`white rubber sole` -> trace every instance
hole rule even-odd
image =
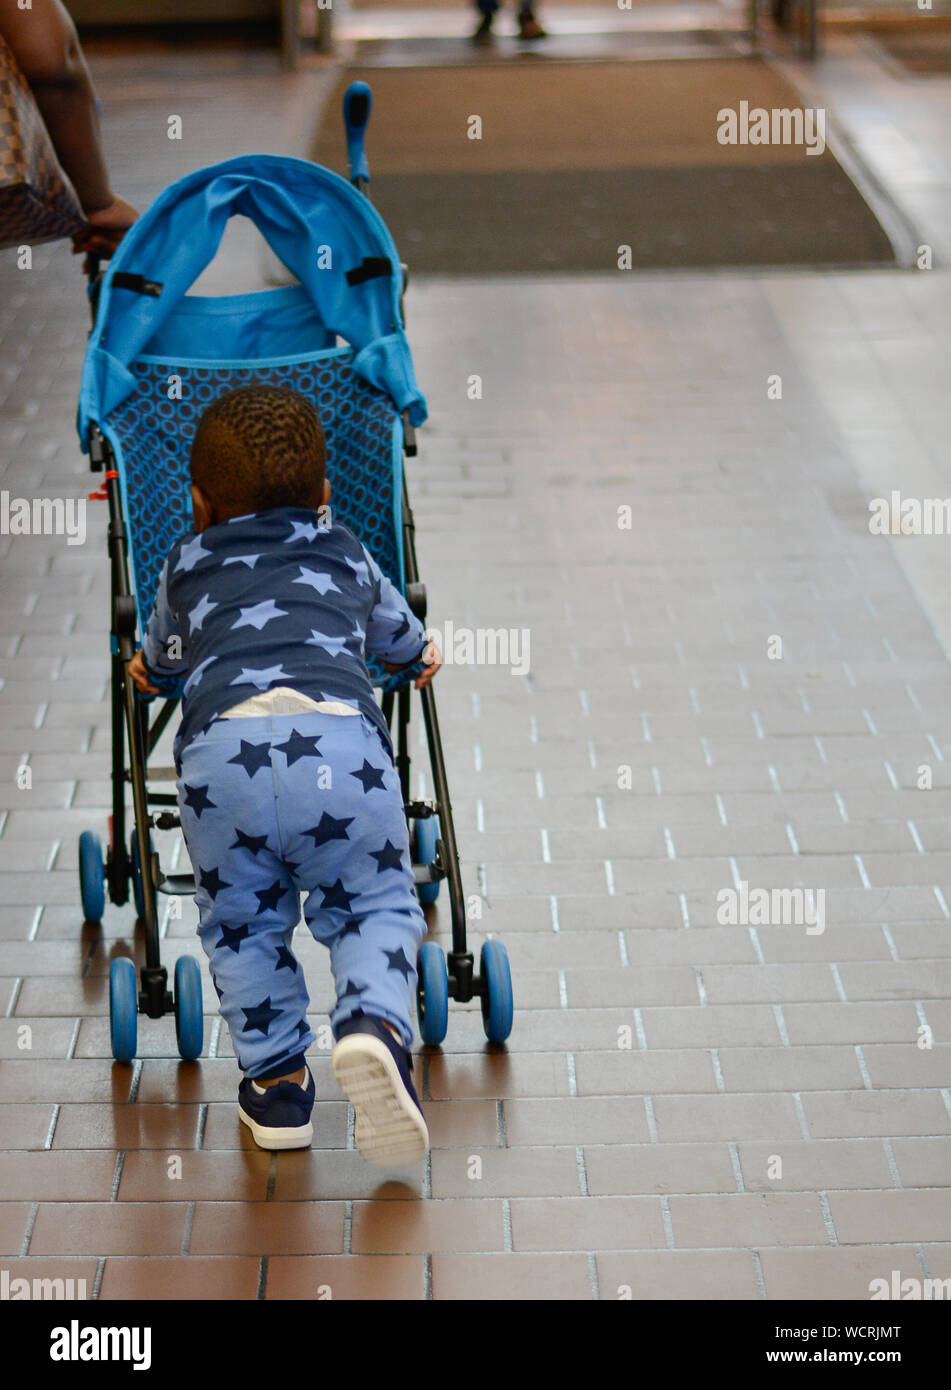
[[[260,1148],[271,1150],[283,1150],[310,1147],[313,1139],[313,1126],[312,1122],[302,1127],[274,1128],[260,1126],[238,1106],[239,1119],[251,1130],[253,1138]]]
[[[424,1119],[406,1090],[391,1052],[382,1041],[369,1034],[350,1034],[337,1043],[332,1055],[332,1065],[335,1078],[355,1110],[355,1143],[362,1157],[371,1164],[382,1167],[401,1166],[422,1161],[429,1149],[429,1133]]]

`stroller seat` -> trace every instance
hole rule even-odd
[[[288,386],[309,398],[319,411],[327,444],[327,473],[333,489],[331,513],[366,544],[383,571],[400,590],[404,589],[401,489],[403,426],[390,397],[355,374],[351,347],[325,349],[310,358],[270,364],[197,362],[143,355],[132,366],[137,385],[109,418],[108,428],[129,522],[129,546],[140,627],[146,623],[169,546],[190,528],[189,455],[199,417],[206,406],[224,392],[249,383]],[[385,678],[381,664],[370,656],[371,676],[380,684]]]

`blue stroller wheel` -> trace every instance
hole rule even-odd
[[[112,1053],[116,1061],[129,1062],[135,1057],[137,1044],[137,1010],[138,1006],[136,972],[133,962],[128,957],[118,957],[112,961],[110,969],[110,1033]]]
[[[442,948],[433,942],[426,942],[421,947],[418,956],[417,1011],[421,1038],[426,1045],[439,1046],[446,1036],[448,1025],[448,976],[445,956]]]
[[[105,905],[105,872],[100,839],[93,831],[86,830],[79,836],[79,873],[81,901],[85,920],[89,922],[97,922],[101,921]]]
[[[203,1040],[203,1016],[201,974],[198,962],[193,957],[180,957],[176,963],[174,975],[174,1005],[177,1043],[181,1057],[186,1060],[194,1060],[201,1054]]]
[[[433,816],[415,822],[415,844],[413,856],[413,863],[430,864],[435,860],[437,841],[439,837],[439,828],[438,817]],[[428,883],[418,884],[416,888],[418,899],[422,905],[432,905],[439,895],[440,881]]]
[[[483,944],[480,959],[482,979],[485,987],[481,1000],[484,1030],[489,1042],[501,1043],[507,1039],[513,1026],[513,997],[510,967],[506,949],[502,942],[492,939]]]

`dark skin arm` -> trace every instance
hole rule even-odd
[[[110,255],[136,216],[136,210],[111,189],[103,148],[93,86],[72,20],[60,0],[33,0],[31,9],[20,10],[16,0],[0,0],[0,29],[32,91],[60,161],[75,189],[89,227],[74,238],[74,250]]]

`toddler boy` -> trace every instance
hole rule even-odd
[[[334,1074],[356,1111],[355,1145],[366,1160],[383,1165],[416,1162],[428,1152],[428,1133],[412,1078],[412,1007],[418,942],[427,930],[414,890],[400,784],[386,727],[365,664],[364,651],[379,655],[392,669],[425,661],[416,686],[430,682],[440,660],[405,601],[350,530],[327,519],[331,488],[325,477],[325,441],[317,411],[305,397],[282,387],[248,386],[222,395],[201,416],[190,457],[194,530],[171,547],[142,645],[128,669],[139,690],[156,694],[155,679],[187,676],[175,751],[182,830],[195,873],[200,938],[242,1073],[238,1114],[262,1149],[306,1148],[312,1140],[315,1085],[304,1055],[314,1038],[305,1016],[309,998],[292,942],[302,892],[304,920],[314,937],[328,947],[338,1000],[331,1014]]]

